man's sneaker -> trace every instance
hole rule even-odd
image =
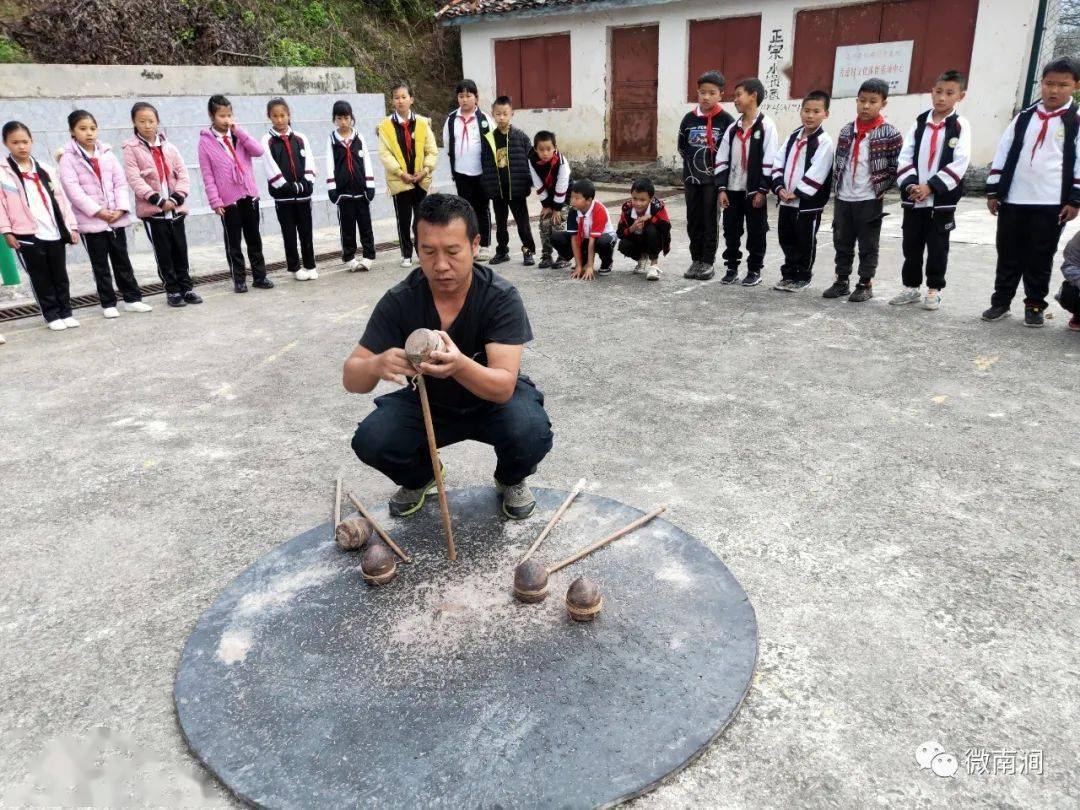
[[[1073,315],[1068,322],[1067,326],[1069,330],[1074,331],[1080,332],[1080,315]]]
[[[1043,327],[1045,322],[1043,310],[1038,307],[1026,306],[1025,313],[1024,326],[1032,328],[1038,328]]]
[[[711,280],[715,275],[715,271],[713,265],[703,262],[701,262],[698,273],[696,277],[699,280],[704,281]]]
[[[70,316],[62,320],[67,328],[77,328],[81,325],[79,321],[73,317]]]
[[[359,261],[358,266],[359,271],[363,272],[367,272],[371,270],[374,264],[374,260],[366,258],[364,258]]]
[[[738,283],[739,278],[737,269],[728,269],[721,280],[721,284],[725,284],[728,285]]]
[[[344,268],[346,272],[355,272],[359,269],[360,265],[360,259],[354,258],[344,263]]]
[[[407,269],[412,267],[412,257],[402,257],[400,264],[400,268]]]
[[[319,278],[319,274],[315,268],[308,270],[308,275],[310,280],[315,280]]]
[[[888,302],[889,305],[896,306],[910,304],[917,302],[921,296],[921,287],[905,287],[903,291],[891,298]]]
[[[410,489],[402,486],[392,495],[388,502],[389,513],[393,517],[407,517],[417,512],[423,507],[427,495],[436,489],[436,483],[433,479],[420,488]]]
[[[103,317],[107,319],[113,319],[119,317],[119,312],[116,307],[108,307],[103,309]]]
[[[687,279],[698,279],[700,271],[704,265],[699,261],[693,261],[689,267],[684,273],[683,277]]]
[[[847,301],[857,303],[867,301],[873,297],[872,286],[868,284],[860,282],[856,286],[854,290],[848,297]]]
[[[191,304],[195,305],[204,303],[202,297],[193,291],[188,291],[182,294],[182,300],[187,304]]]
[[[773,290],[782,291],[789,291],[793,279],[784,278],[780,278],[772,287]]]
[[[307,269],[302,268],[295,272],[294,277],[297,281],[304,281],[310,279],[310,275]]]
[[[823,298],[830,299],[835,299],[847,296],[852,292],[848,280],[840,280],[838,279],[828,288],[823,293]]]
[[[497,265],[511,261],[510,259],[509,253],[496,252],[496,254],[492,258],[489,263],[491,265]]]
[[[1010,311],[1008,307],[998,306],[993,305],[982,313],[981,318],[985,321],[991,322],[999,320],[1009,315]]]
[[[141,301],[134,302],[120,302],[120,309],[125,312],[144,313],[152,312],[153,307]]]
[[[659,280],[662,274],[662,271],[658,265],[650,265],[646,274],[646,279],[649,281]]]
[[[272,289],[276,285],[268,278],[264,277],[259,279],[255,279],[252,283],[253,287],[261,289]]]
[[[168,306],[177,308],[186,306],[187,304],[185,296],[179,293],[167,293],[167,302]]]
[[[570,266],[570,262],[567,260],[561,258],[552,263],[552,269],[565,269]]]
[[[749,287],[756,286],[762,283],[761,272],[749,271],[740,284],[745,287]]]
[[[788,291],[799,291],[808,287],[812,282],[808,279],[791,280],[787,288]]]
[[[612,264],[610,263],[602,264],[596,271],[598,275],[605,275],[611,273],[612,269]]]
[[[941,296],[939,292],[932,293],[928,291],[922,301],[922,309],[933,311],[939,309],[941,302]]]
[[[509,518],[515,520],[522,520],[527,518],[534,512],[536,505],[535,499],[525,481],[508,487],[501,484],[496,480],[496,488],[502,495],[502,511]]]
[[[552,268],[553,264],[551,257],[547,256],[542,256],[538,264],[538,268],[543,269],[548,269]]]
[[[529,252],[523,252],[523,266],[535,266],[536,262],[533,253]]]
[[[53,331],[63,331],[67,329],[67,327],[63,319],[57,319],[47,323],[47,328]]]

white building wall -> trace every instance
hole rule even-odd
[[[606,158],[610,28],[654,23],[659,25],[658,116],[658,153],[662,161],[675,161],[677,130],[681,118],[692,105],[686,103],[689,20],[762,14],[759,76],[764,78],[770,64],[767,44],[777,29],[784,42],[779,64],[784,68],[793,62],[795,16],[798,9],[863,2],[851,0],[794,3],[789,0],[735,0],[720,3],[715,0],[690,0],[597,11],[578,6],[568,13],[530,17],[524,16],[462,24],[461,33],[464,75],[477,82],[485,106],[495,95],[494,40],[571,32],[572,108],[567,110],[520,110],[514,122],[530,134],[541,128],[555,131],[561,149],[572,158]],[[971,61],[969,93],[961,111],[972,123],[975,166],[990,162],[1000,135],[1022,99],[1038,0],[981,0]],[[929,92],[891,97],[885,114],[896,125],[904,130],[918,113],[930,107]],[[778,100],[771,100],[764,106],[784,133],[799,126],[799,100],[788,100],[790,82],[781,74]],[[837,99],[827,128],[835,135],[845,122],[855,117],[852,99]],[[745,77],[727,76],[729,83]]]

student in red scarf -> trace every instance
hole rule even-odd
[[[569,192],[571,173],[567,158],[558,150],[555,133],[543,129],[534,135],[533,148],[527,153],[533,186],[540,199],[541,207],[539,230],[541,245],[541,257],[538,267],[542,269],[569,266],[563,260],[553,261],[552,233],[562,225],[562,214]]]
[[[275,203],[275,210],[281,229],[286,258],[286,269],[298,281],[313,280],[319,277],[316,267],[313,241],[312,198],[315,177],[314,152],[307,137],[291,128],[291,110],[283,98],[275,97],[267,103],[267,116],[271,125],[269,131],[262,136],[263,164],[267,179],[269,192]]]
[[[827,300],[845,297],[852,302],[865,302],[873,296],[872,287],[878,261],[884,195],[896,182],[903,137],[901,132],[885,121],[882,112],[887,103],[889,87],[882,79],[869,79],[861,85],[857,99],[857,118],[842,129],[837,141],[834,180],[836,192],[833,225],[836,272],[835,282],[822,294]],[[856,243],[859,256],[859,280],[853,292],[850,288],[850,277],[854,264]]]
[[[655,196],[655,186],[649,178],[639,178],[631,185],[631,198],[622,205],[620,219],[616,229],[619,252],[637,262],[633,273],[645,273],[648,281],[657,281],[662,274],[659,264],[660,255],[670,252],[671,222],[664,202]]]

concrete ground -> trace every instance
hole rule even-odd
[[[674,201],[676,247],[658,284],[630,274],[626,264],[592,285],[512,263],[502,269],[521,288],[537,338],[524,355],[526,370],[546,392],[557,443],[534,481],[566,489],[584,475],[596,491],[638,507],[668,502],[671,520],[708,544],[740,580],[756,608],[761,640],[757,674],[739,716],[694,765],[636,804],[642,808],[926,806],[1075,807],[1080,802],[1076,519],[1080,437],[1076,406],[1080,335],[1067,331],[1060,309],[1042,330],[1024,329],[1018,316],[992,325],[979,322],[993,282],[992,223],[976,201],[964,204],[943,308],[936,313],[884,303],[899,287],[899,239],[885,238],[878,295],[866,305],[824,301],[833,249],[824,233],[813,289],[797,294],[684,281],[683,207]],[[391,252],[367,275],[327,267],[321,280],[236,296],[223,284],[202,288],[206,305],[105,321],[89,310],[81,329],[52,335],[34,319],[5,324],[0,401],[3,561],[0,571],[0,729],[0,793],[8,804],[231,804],[187,756],[174,719],[170,691],[180,650],[197,617],[235,575],[270,549],[327,518],[335,474],[372,501],[389,495],[392,486],[353,458],[348,439],[372,399],[343,392],[339,373],[380,293],[402,275]],[[493,461],[488,448],[461,444],[445,451],[456,486],[488,481]],[[915,749],[932,740],[954,756],[960,769],[949,778],[918,767]],[[779,252],[772,240],[766,279],[776,280]]]

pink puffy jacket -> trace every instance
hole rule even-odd
[[[86,155],[73,138],[60,159],[59,166],[61,184],[74,210],[80,232],[87,233],[104,232],[111,229],[122,229],[131,223],[131,203],[128,184],[125,179],[123,170],[109,146],[98,143],[95,154],[101,173],[100,181]],[[124,211],[124,215],[110,225],[95,215],[103,209]]]
[[[227,207],[244,197],[258,198],[259,194],[253,172],[252,159],[263,155],[263,147],[259,142],[238,125],[234,127],[236,161],[228,152],[216,132],[209,127],[201,131],[198,147],[199,161],[208,203],[211,208]]]
[[[0,162],[0,233],[27,236],[34,235],[37,229],[37,223],[29,207],[23,183],[6,159]],[[38,163],[39,170],[43,169],[50,179],[50,186],[62,216],[64,226],[70,232],[77,232],[77,221],[61,185],[56,179],[56,170],[51,167]],[[37,192],[31,187],[30,191]]]
[[[127,180],[135,196],[137,217],[143,219],[162,216],[165,199],[153,149],[149,143],[136,134],[122,144],[124,168]],[[166,141],[165,136],[159,134],[160,156],[164,164],[169,199],[177,204],[176,214],[186,214],[188,210],[185,202],[190,192],[189,175],[183,159],[176,147]]]

